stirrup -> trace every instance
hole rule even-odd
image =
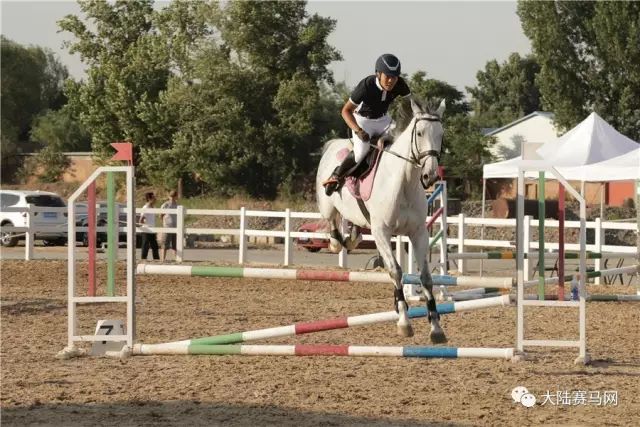
[[[337,176],[332,174],[329,178],[325,180],[322,184],[325,188],[329,185],[333,184],[337,184],[339,181]]]
[[[326,196],[331,196],[333,192],[337,191],[340,185],[340,178],[334,174],[332,174],[328,179],[324,181],[322,185],[324,186]]]

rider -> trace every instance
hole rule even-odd
[[[390,105],[396,97],[410,95],[410,90],[404,79],[400,77],[401,69],[400,60],[393,54],[383,54],[377,60],[375,66],[375,74],[366,77],[358,83],[347,102],[343,106],[341,114],[347,125],[353,131],[353,149],[327,180],[323,182],[326,194],[330,196],[354,167],[364,159],[370,148],[369,142],[371,135],[381,135],[388,129],[392,121],[387,112]]]

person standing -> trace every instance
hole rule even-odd
[[[173,249],[175,254],[177,247],[176,243],[177,239],[176,233],[164,233],[162,241],[162,249],[161,262],[164,262],[166,258],[167,249]],[[162,213],[163,227],[166,228],[175,228],[177,225],[177,215],[172,213]],[[162,204],[161,209],[177,209],[177,193],[174,189],[169,192],[169,199]]]
[[[160,260],[159,249],[156,233],[154,232],[144,232],[142,235],[142,251],[141,258],[146,261],[150,247],[151,248],[153,260]],[[142,214],[140,223],[148,227],[155,227],[155,214],[146,212]],[[154,208],[156,200],[155,194],[152,192],[144,193],[146,202],[142,209]]]

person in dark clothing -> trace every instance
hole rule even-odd
[[[156,233],[154,232],[144,232],[142,235],[142,251],[141,258],[146,261],[150,247],[151,248],[153,260],[160,260],[159,249]],[[156,215],[152,213],[144,213],[141,217],[140,224],[150,227],[155,227],[155,219]],[[144,193],[146,202],[142,209],[152,208],[154,207],[156,200],[155,196],[153,192]]]
[[[375,74],[366,77],[358,83],[347,102],[343,106],[341,114],[347,125],[353,132],[353,149],[327,180],[323,182],[326,194],[331,195],[360,161],[364,159],[370,148],[370,136],[375,135],[381,135],[389,128],[392,122],[391,118],[387,113],[390,105],[396,98],[410,95],[410,89],[405,81],[401,76],[401,65],[399,59],[391,54],[383,54],[377,59],[375,67]],[[378,145],[381,150],[381,143],[379,140]]]

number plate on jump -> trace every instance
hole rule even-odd
[[[57,218],[57,212],[44,212],[44,218]]]

